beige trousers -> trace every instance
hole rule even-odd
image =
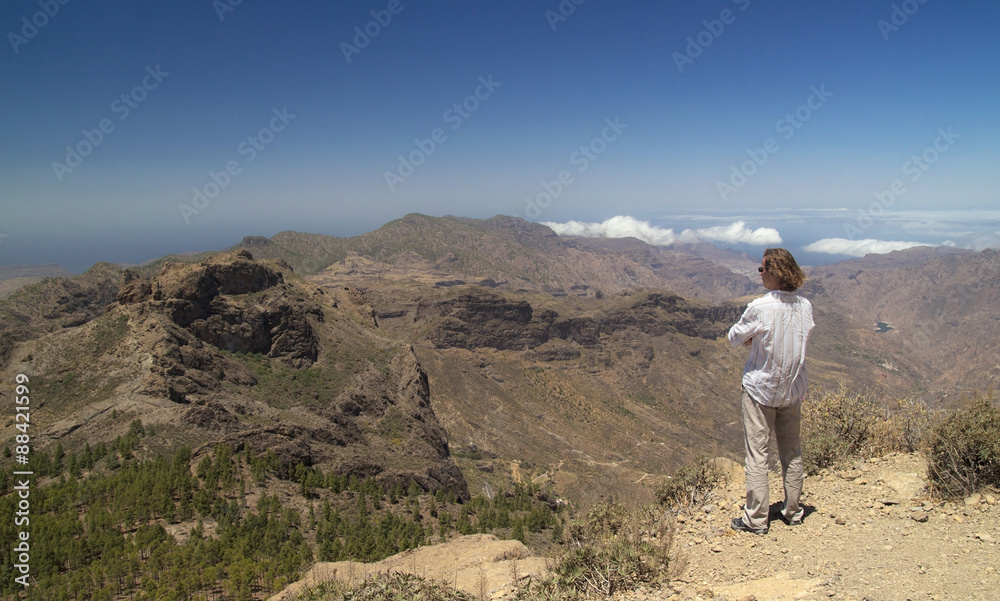
[[[746,456],[745,460],[746,492],[745,512],[743,518],[744,524],[755,529],[767,528],[769,511],[768,463],[769,442],[771,433],[775,434],[782,471],[785,499],[781,512],[785,519],[791,521],[801,520],[804,514],[800,502],[803,480],[800,433],[801,419],[801,401],[786,407],[768,407],[756,402],[744,389],[742,397],[742,410],[745,439]]]

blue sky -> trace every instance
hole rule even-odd
[[[265,3],[261,0],[185,0],[151,3],[66,0],[7,0],[0,10],[0,192],[0,264],[60,263],[77,272],[100,260],[140,262],[168,253],[223,248],[250,234],[270,236],[284,229],[355,236],[411,212],[484,218],[503,213],[554,224],[589,223],[591,235],[617,235],[618,230],[595,226],[621,215],[660,231],[730,229],[717,243],[757,252],[773,240],[748,235],[762,228],[776,231],[781,244],[819,260],[841,258],[859,240],[989,247],[1000,237],[1000,109],[1000,38],[994,34],[1000,7],[996,2],[856,1],[778,5],[757,0],[720,0],[696,3],[580,0],[447,2],[400,0]]]

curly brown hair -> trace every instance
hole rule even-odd
[[[767,248],[763,254],[765,270],[771,275],[778,279],[781,290],[793,292],[802,286],[806,278],[805,274],[789,251],[783,248]]]

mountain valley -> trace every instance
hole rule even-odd
[[[31,443],[34,450],[73,454],[144,431],[131,456],[149,459],[191,448],[191,466],[218,455],[220,444],[249,458],[269,455],[280,478],[260,480],[247,490],[252,499],[274,494],[300,511],[312,511],[313,502],[286,485],[310,471],[376,483],[384,490],[442,491],[460,502],[526,486],[551,506],[586,507],[605,497],[646,504],[669,473],[703,455],[741,459],[740,383],[745,351],[728,347],[726,332],[761,289],[753,257],[712,247],[654,247],[637,240],[561,238],[544,226],[503,215],[486,220],[410,215],[354,239],[285,232],[269,238],[249,236],[228,251],[164,259],[130,269],[100,263],[81,276],[46,278],[22,287],[0,303],[0,372],[8,394],[18,373],[30,378],[32,395]],[[965,394],[995,386],[998,375],[1000,265],[995,251],[914,249],[809,269],[803,293],[814,303],[816,327],[810,341],[808,368],[813,391],[848,389],[923,402],[932,410],[953,405]],[[16,433],[13,419],[0,420],[0,434],[10,447]]]

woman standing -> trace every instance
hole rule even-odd
[[[806,277],[789,251],[780,248],[765,250],[759,271],[764,286],[768,293],[748,305],[740,320],[727,332],[731,346],[747,345],[751,348],[742,379],[742,411],[746,452],[745,469],[747,493],[743,516],[732,519],[731,528],[762,535],[768,532],[769,505],[767,464],[769,439],[772,433],[776,436],[783,478],[785,499],[779,515],[789,525],[799,525],[805,512],[799,504],[803,479],[800,436],[801,402],[807,388],[807,377],[804,363],[808,336],[814,325],[810,301],[796,294]]]

